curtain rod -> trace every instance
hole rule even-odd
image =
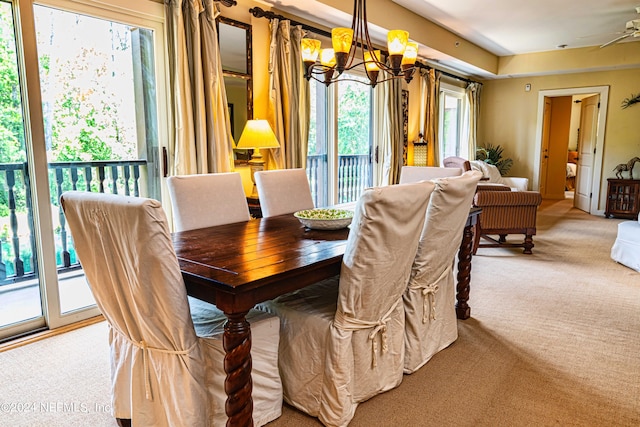
[[[276,14],[270,11],[266,11],[259,7],[254,7],[248,10],[253,16],[257,18],[261,18],[285,20],[289,20],[292,24],[296,26],[300,26],[306,30],[326,37],[331,38],[331,33],[327,31],[316,28],[291,19],[284,16]]]
[[[426,70],[433,69],[448,77],[469,83],[476,83],[482,85],[482,83],[453,74],[436,68],[416,61],[415,65],[417,68],[428,69]]]
[[[282,15],[275,14],[274,12],[266,11],[259,7],[254,7],[248,10],[254,17],[261,18],[285,20],[289,20],[295,26],[300,26],[305,30],[312,32],[316,34],[331,38],[331,33],[327,31],[293,20]],[[438,69],[428,65],[426,65],[416,61],[415,65],[417,68],[428,69],[426,70],[433,69],[438,71],[448,77],[470,83],[475,83],[482,84],[482,83],[452,74]]]

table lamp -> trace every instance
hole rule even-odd
[[[261,148],[278,148],[279,144],[274,133],[271,128],[267,120],[248,120],[245,126],[238,142],[236,148],[241,149],[255,149],[249,161],[251,172],[251,177],[253,184],[253,188],[251,198],[257,199],[258,195],[255,183],[255,171],[263,171],[265,162],[260,151]]]

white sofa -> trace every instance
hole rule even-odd
[[[461,175],[463,171],[459,168],[445,167],[414,166],[403,166],[401,169],[401,173],[399,181],[400,184],[418,182],[422,180],[429,180],[439,178],[455,176]]]
[[[624,221],[618,224],[618,232],[617,237],[611,249],[611,258],[615,261],[628,267],[640,273],[640,217],[637,221]]]
[[[528,178],[520,177],[502,177],[496,166],[484,162],[484,161],[475,160],[470,162],[471,166],[473,170],[478,170],[483,173],[483,177],[489,181],[481,181],[481,184],[500,184],[508,186],[514,191],[527,191],[529,186],[529,182]]]

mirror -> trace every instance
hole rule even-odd
[[[232,133],[235,143],[239,139],[246,121],[253,118],[252,97],[252,44],[251,25],[220,16],[217,20],[220,51],[226,93],[231,122]],[[248,161],[250,154],[247,150],[234,150],[236,160]]]

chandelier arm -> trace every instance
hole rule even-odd
[[[368,20],[366,12],[366,0],[363,0],[365,6],[363,9],[363,20],[365,31],[365,41],[367,46],[367,50],[371,53],[371,57],[380,70],[389,73],[390,69],[386,64],[382,62],[373,54],[374,46],[370,38],[370,35],[368,29]],[[382,52],[386,57],[389,54],[386,51]],[[363,55],[364,57],[364,50]]]

